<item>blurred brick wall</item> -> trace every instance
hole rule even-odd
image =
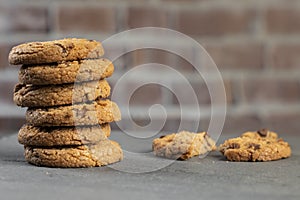
[[[224,133],[237,133],[262,127],[268,127],[280,132],[297,134],[300,130],[300,14],[300,1],[294,0],[263,0],[259,1],[217,0],[116,0],[109,1],[101,0],[63,0],[59,1],[35,0],[0,0],[0,133],[6,133],[10,131],[16,131],[24,121],[24,109],[17,108],[12,102],[12,93],[13,87],[17,80],[18,67],[7,66],[7,54],[12,46],[25,41],[48,40],[72,36],[103,40],[113,34],[128,29],[146,26],[154,26],[170,28],[189,35],[205,47],[216,63],[222,74],[227,94],[228,110],[224,129]],[[116,75],[109,79],[112,86],[120,75],[137,65],[150,62],[156,62],[172,66],[191,79],[191,83],[197,94],[202,110],[207,111],[210,107],[210,99],[207,88],[202,79],[194,76],[195,71],[191,65],[184,60],[170,53],[156,50],[139,50],[125,55],[116,62]],[[162,103],[172,114],[164,127],[164,131],[175,131],[180,120],[180,113],[172,112],[178,108],[178,103],[175,97],[168,89],[153,85],[149,85],[139,89],[132,98],[130,107],[133,117],[139,125],[144,125],[149,122],[148,115],[143,109],[147,109],[154,103]],[[199,130],[206,130],[209,119],[209,115],[204,114],[200,124]],[[116,44],[111,50],[125,50],[130,41],[122,44]],[[135,129],[134,125],[128,123],[128,118],[122,121],[128,128]],[[188,102],[183,102],[186,109],[193,111]],[[173,80],[172,85],[180,88],[181,84]],[[128,85],[135,84],[133,79]]]

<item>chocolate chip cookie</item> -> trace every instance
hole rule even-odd
[[[291,156],[291,149],[288,143],[282,139],[278,138],[277,134],[266,129],[264,129],[254,132],[247,132],[243,134],[239,137],[230,139],[225,141],[219,148],[222,154],[230,161],[269,161],[276,160],[289,157]]]
[[[19,143],[28,146],[44,147],[59,146],[79,145],[90,144],[94,144],[100,141],[105,140],[110,136],[110,125],[106,123],[101,125],[92,126],[76,127],[40,127],[32,126],[27,124],[23,125],[19,131],[18,138]]]
[[[102,166],[114,163],[119,161],[123,159],[123,155],[122,150],[120,146],[117,142],[108,140],[104,140],[99,142],[96,144],[76,146],[65,147],[47,148],[41,148],[26,146],[25,149],[25,159],[30,163],[38,166],[57,167],[63,168],[86,167],[93,167]]]
[[[95,59],[72,61],[68,61],[60,63],[55,63],[39,65],[23,65],[19,72],[19,82],[22,84],[45,85],[52,85],[69,83],[90,81],[103,79],[108,77],[112,75],[114,71],[114,66],[110,60],[102,58],[104,59]]]
[[[13,47],[9,55],[9,61],[11,65],[30,64],[55,63],[58,63],[63,61],[67,61],[80,60],[88,58],[98,58],[102,56],[104,52],[102,45],[98,42],[94,40],[81,39],[71,38],[66,39],[58,40],[51,41],[41,42],[31,42],[23,44]]]
[[[209,136],[206,132],[199,133],[195,133],[184,131],[174,134],[170,134],[153,140],[153,145],[152,145],[154,153],[157,156],[169,158],[174,159],[186,160],[194,156],[201,155],[211,151],[215,149],[215,143]]]
[[[26,115],[26,119],[28,124],[35,126],[75,126],[94,125],[113,122],[114,121],[119,121],[121,118],[121,114],[119,109],[117,105],[113,102],[109,100],[99,100],[89,103],[78,104],[72,105],[53,107],[41,108],[28,108]]]
[[[41,107],[56,106],[88,102],[101,98],[107,98],[110,94],[110,86],[106,80],[99,80],[101,81],[82,82],[84,83],[57,85],[38,86],[34,85],[22,85],[20,84],[16,85],[14,92],[14,101],[18,106],[27,107]]]

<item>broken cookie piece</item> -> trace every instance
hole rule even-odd
[[[291,149],[288,143],[283,140],[284,139],[278,138],[277,134],[266,129],[264,129],[254,132],[247,132],[243,134],[239,137],[226,140],[219,148],[220,152],[230,161],[269,161],[283,159],[291,156]]]
[[[206,132],[198,133],[183,131],[176,134],[175,133],[159,137],[153,140],[153,145],[152,145],[154,153],[157,156],[169,158],[174,159],[186,160],[194,156],[201,155],[216,149],[215,143],[209,136]]]

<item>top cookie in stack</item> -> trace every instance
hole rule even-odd
[[[113,64],[108,60],[100,57],[104,54],[103,46],[98,42],[93,40],[79,39],[65,39],[45,42],[34,42],[22,44],[13,48],[9,55],[9,62],[14,65],[22,65],[19,74],[19,84],[15,86],[14,97],[14,101],[18,106],[29,107],[26,113],[26,123],[19,132],[19,142],[25,145],[25,156],[28,162],[37,165],[56,167],[86,167],[107,165],[118,161],[122,159],[122,151],[118,143],[106,139],[110,134],[110,122],[117,121],[121,118],[118,106],[113,102],[106,99],[110,94],[110,87],[105,78],[111,76],[114,70]]]
[[[106,59],[98,59],[105,54],[102,45],[98,42],[93,40],[79,39],[64,39],[62,40],[44,42],[34,42],[22,44],[17,46],[12,49],[9,55],[9,62],[13,65],[22,65],[19,75],[19,80],[21,84],[46,85],[72,83],[76,81],[80,82],[96,80],[102,79],[111,76],[114,70],[112,63]]]

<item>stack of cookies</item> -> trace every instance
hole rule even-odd
[[[29,163],[40,166],[59,167],[90,167],[107,165],[121,160],[123,156],[122,150],[120,146],[117,142],[109,140],[110,132],[110,122],[117,121],[121,119],[119,108],[114,102],[106,99],[110,94],[110,87],[105,78],[111,76],[114,70],[113,64],[107,59],[100,58],[104,53],[102,45],[98,42],[93,40],[79,39],[64,39],[55,41],[27,43],[14,47],[9,54],[9,62],[14,65],[22,65],[19,74],[19,84],[15,86],[14,97],[14,101],[18,106],[29,107],[26,113],[26,119],[27,123],[20,129],[18,137],[20,143],[25,146],[25,158]]]

